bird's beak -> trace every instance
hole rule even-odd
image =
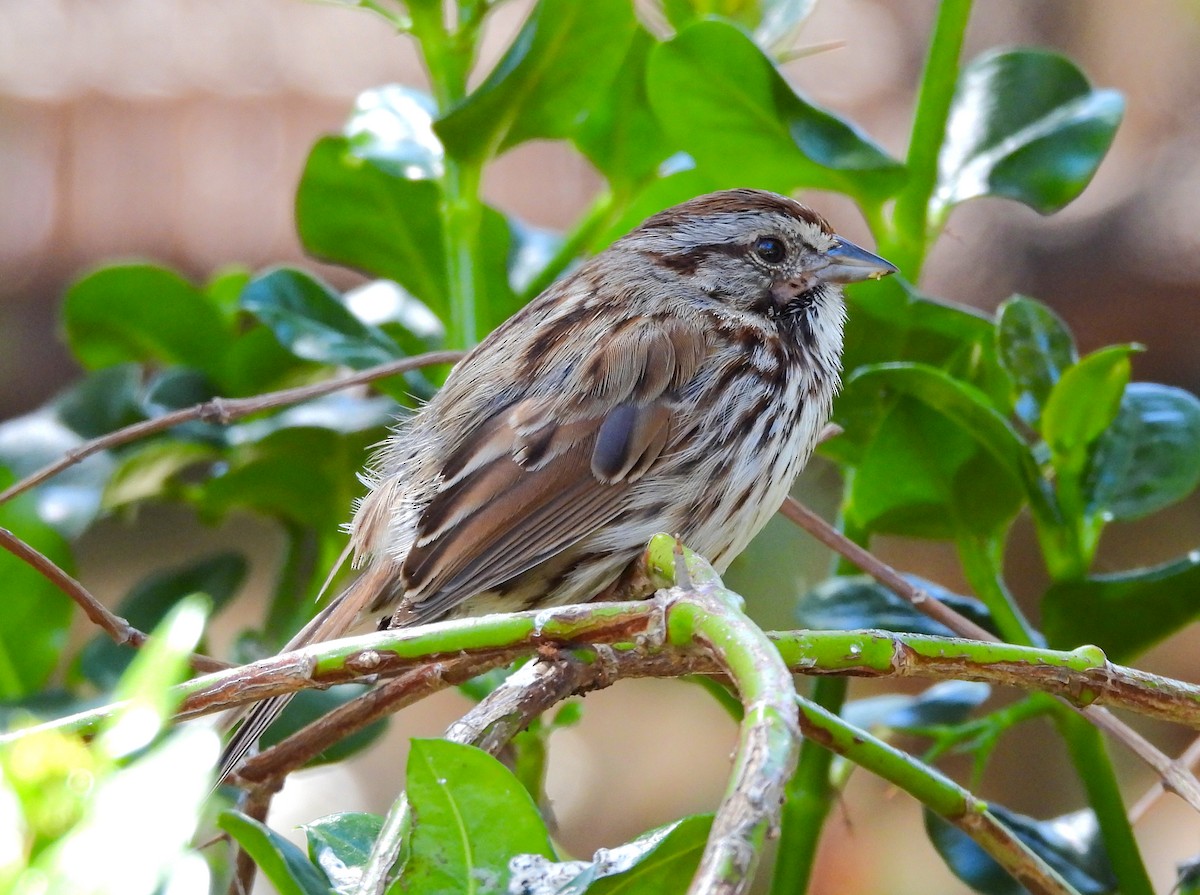
[[[878,279],[898,271],[897,267],[880,257],[840,237],[835,236],[833,246],[824,253],[828,263],[814,273],[823,281],[838,284],[848,284],[870,279]]]

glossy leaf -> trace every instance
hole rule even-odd
[[[89,374],[56,397],[50,404],[60,421],[86,439],[95,438],[139,421],[145,417],[139,399],[143,374],[139,364],[129,363],[100,369]]]
[[[1116,418],[1097,441],[1092,453],[1087,484],[1089,513],[1115,519],[1132,519],[1147,515],[1186,497],[1200,484],[1200,400],[1194,395],[1181,389],[1150,383],[1131,383],[1124,391]]]
[[[395,280],[442,317],[447,316],[445,267],[440,210],[440,191],[432,181],[405,179],[357,155],[351,142],[343,137],[327,137],[318,141],[311,151],[298,188],[296,202],[297,227],[306,250],[321,259],[355,268],[371,275]]]
[[[1041,433],[1051,451],[1053,463],[1061,476],[1075,478],[1081,473],[1087,457],[1089,445],[1113,422],[1119,410],[1122,396],[1131,375],[1129,355],[1137,350],[1136,346],[1118,345],[1101,349],[1086,356],[1065,371],[1050,393],[1042,414]]]
[[[305,833],[310,861],[322,870],[337,895],[350,895],[356,888],[382,826],[382,818],[374,814],[348,812],[324,817],[302,827]]]
[[[427,93],[402,85],[391,84],[365,91],[356,98],[354,109],[343,130],[353,154],[400,178],[411,180],[431,180],[441,176],[443,165],[443,148],[432,127],[437,105]]]
[[[169,499],[178,494],[178,479],[181,473],[211,463],[219,457],[219,452],[212,446],[190,441],[176,440],[165,440],[146,444],[123,455],[104,488],[102,502],[104,509],[111,510],[153,499]]]
[[[1016,390],[1015,411],[1024,422],[1033,427],[1037,426],[1049,394],[1067,369],[1076,363],[1078,359],[1073,339],[1065,323],[1046,305],[1021,295],[1015,295],[1003,303],[997,311],[996,337],[999,357],[1012,379]]]
[[[517,36],[483,83],[434,125],[449,154],[478,163],[527,140],[571,137],[588,109],[603,96],[621,64],[636,24],[629,0],[592,0],[584,5],[574,0],[540,0]]]
[[[529,794],[513,774],[498,761],[481,750],[441,740],[413,740],[408,763],[407,790],[414,821],[410,857],[401,877],[402,890],[414,894],[473,890],[485,879],[492,891],[506,892],[511,872],[508,861],[516,854],[555,856],[547,831]]]
[[[367,448],[378,436],[372,435],[346,437],[325,428],[297,427],[278,430],[253,443],[238,446],[228,457],[228,471],[206,483],[197,498],[204,514],[218,517],[235,507],[247,508],[322,532],[333,531],[348,515],[353,497],[359,494],[353,478],[368,456]]]
[[[308,360],[360,369],[397,359],[401,354],[398,346],[378,329],[364,324],[349,311],[338,295],[322,282],[298,270],[279,268],[256,278],[246,287],[241,298],[241,306],[269,327],[280,343],[298,357]]]
[[[1050,645],[1056,648],[1073,648],[1082,644],[1100,645],[1111,661],[1126,662],[1200,617],[1200,551],[1195,551],[1182,558],[1156,567],[1093,577],[1078,581],[1063,581],[1052,584],[1042,600],[1043,628]]]
[[[846,380],[860,367],[887,362],[910,361],[936,367],[958,380],[968,383],[983,391],[998,410],[1005,410],[1010,399],[1011,381],[997,357],[994,323],[990,318],[966,306],[948,304],[923,295],[898,278],[890,277],[881,281],[849,287],[847,291],[848,312],[843,359]],[[835,408],[839,420],[851,406],[841,397]]]
[[[855,524],[872,530],[935,538],[957,538],[966,530],[986,537],[1005,527],[1028,494],[1039,495],[1040,481],[1031,455],[1006,420],[995,411],[984,394],[934,368],[923,364],[897,363],[861,368],[847,382],[847,399],[855,408],[875,408],[869,417],[861,410],[851,437],[863,446],[851,456],[857,471],[851,482],[845,511]]]
[[[509,892],[552,892],[556,895],[664,895],[687,892],[707,839],[712,823],[711,815],[689,817],[649,832],[626,844],[597,852],[592,861],[555,862],[538,855],[526,854],[515,857],[512,862],[513,875],[509,888]]]
[[[646,92],[646,74],[648,55],[657,42],[646,30],[638,27],[610,90],[601,92],[600,101],[590,112],[575,136],[575,143],[615,189],[628,190],[652,178],[657,168],[674,150],[674,145],[667,138],[651,109]]]
[[[167,569],[153,574],[138,583],[117,610],[129,623],[143,631],[152,631],[183,598],[196,594],[204,594],[211,607],[210,613],[215,613],[230,601],[244,581],[248,566],[242,554],[229,552],[209,556],[184,566]],[[133,660],[136,651],[127,646],[118,646],[109,636],[101,634],[94,637],[82,650],[78,660],[80,672],[101,691],[111,689]]]
[[[917,695],[888,694],[851,701],[842,710],[843,719],[854,726],[868,729],[884,727],[894,730],[913,730],[939,725],[951,725],[961,723],[990,696],[991,688],[988,684],[969,681],[944,681],[933,685]]]
[[[949,637],[957,636],[948,628],[918,610],[914,606],[867,575],[833,577],[821,582],[800,600],[795,609],[795,619],[798,627],[820,630],[842,630],[871,629]],[[986,607],[978,600],[953,593],[933,582],[914,576],[906,576],[909,581],[934,598],[988,630],[995,630]]]
[[[56,666],[64,648],[74,605],[71,600],[39,573],[6,550],[0,550],[0,700],[14,701],[39,691],[46,683]],[[64,569],[70,571],[73,564],[67,544],[59,534],[38,518],[35,497],[26,493],[0,506],[0,526],[11,531]],[[0,491],[12,484],[13,476],[0,466]]]
[[[301,849],[262,823],[235,810],[223,811],[217,821],[220,828],[230,834],[251,857],[279,895],[329,895],[330,887],[321,874],[308,860]]]
[[[1110,895],[1117,891],[1117,883],[1103,845],[1094,815],[1088,810],[1040,822],[992,804],[989,810],[1056,871],[1081,895]],[[985,895],[1024,895],[1025,890],[964,832],[926,809],[925,814],[926,831],[938,852],[954,874],[974,890]]]
[[[93,369],[133,361],[180,363],[208,371],[218,370],[233,335],[218,309],[200,290],[172,271],[146,263],[105,267],[77,281],[67,292],[62,316],[69,345],[83,366]]]
[[[720,21],[702,21],[684,28],[676,37],[653,48],[648,64],[647,89],[652,106],[667,136],[694,158],[699,166],[728,186],[759,186],[787,193],[806,186],[829,189],[880,202],[903,183],[903,167],[852,125],[795,94],[770,59],[737,27]]]
[[[1093,89],[1072,61],[1046,50],[1020,49],[985,54],[963,69],[946,126],[946,137],[939,159],[938,184],[932,200],[935,216],[942,216],[955,204],[979,196],[997,196],[1017,200],[1046,215],[1073,201],[1091,179],[1109,147],[1124,113],[1124,101],[1117,91]]]

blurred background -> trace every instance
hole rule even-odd
[[[55,331],[57,311],[66,285],[93,266],[124,257],[167,263],[198,282],[225,265],[302,264],[345,288],[358,278],[304,259],[292,224],[292,196],[306,153],[319,134],[339,129],[358,91],[386,83],[425,84],[411,43],[365,12],[288,0],[0,0],[0,419],[39,406],[78,373]],[[1188,0],[1143,0],[1138,4],[1014,1],[977,4],[965,56],[996,46],[1018,44],[1056,47],[1078,62],[1095,85],[1118,88],[1127,98],[1127,117],[1095,181],[1070,208],[1048,220],[1017,204],[985,200],[960,207],[930,259],[922,285],[928,293],[990,310],[1015,291],[1049,303],[1070,323],[1083,352],[1113,342],[1138,341],[1149,349],[1135,359],[1135,377],[1200,391],[1200,5]],[[565,845],[581,854],[613,844],[686,811],[711,810],[723,787],[733,727],[696,687],[643,681],[587,697],[584,725],[556,735],[549,788]],[[797,37],[797,47],[833,45],[787,65],[796,89],[860,123],[893,154],[903,157],[913,97],[935,9],[933,0],[822,0]],[[921,834],[915,804],[858,774],[823,845],[819,892],[961,892]],[[264,582],[278,560],[275,534],[252,518],[237,519],[219,531],[198,529],[194,520],[166,509],[103,525],[88,535],[79,551],[81,577],[100,597],[115,600],[161,556],[254,545]],[[383,810],[403,769],[403,735],[436,735],[465,705],[454,693],[405,714],[404,728],[351,768],[317,771],[281,795],[277,829],[335,810]],[[584,208],[600,180],[567,145],[541,143],[517,149],[491,168],[484,188],[489,201],[541,227],[563,228]],[[1035,733],[1003,742],[981,791],[1020,811],[1054,814],[1079,806],[1079,792],[1057,783],[1062,757]],[[1101,566],[1113,570],[1172,558],[1200,544],[1200,500],[1193,499],[1142,524],[1111,527]],[[1176,800],[1165,800],[1138,826],[1157,886],[1165,892],[1174,882],[1173,860],[1200,850],[1200,822]],[[961,588],[952,555],[938,545],[883,543],[881,550],[915,572]],[[1195,636],[1153,651],[1141,665],[1193,681],[1200,675]],[[1016,592],[1036,594],[1042,580],[1026,525],[1018,523],[1010,575]],[[485,71],[519,25],[530,4],[513,0],[495,12],[480,66]],[[809,195],[848,237],[870,242],[853,206],[835,196]],[[1152,781],[1141,767],[1118,755],[1132,799]],[[807,478],[819,504],[833,492],[831,471],[817,467]],[[1163,747],[1176,752],[1187,742],[1181,732],[1146,728]],[[998,781],[1027,785],[997,790]]]

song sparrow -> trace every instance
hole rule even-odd
[[[370,491],[358,506],[350,530],[361,577],[304,629],[288,647],[341,635],[361,614],[388,611],[393,627],[449,617],[583,602],[612,589],[656,532],[672,532],[722,571],[777,510],[828,418],[839,377],[845,309],[839,285],[894,273],[890,263],[838,237],[822,217],[790,198],[744,188],[706,195],[658,213],[552,287],[496,330],[455,367],[440,392],[390,437],[366,479]],[[282,698],[259,706],[227,750],[226,767],[234,764],[282,706]]]

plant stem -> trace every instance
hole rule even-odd
[[[780,834],[770,895],[800,895],[808,890],[821,833],[836,793],[829,779],[834,753],[806,737],[802,744],[797,770],[789,783],[781,818]],[[847,693],[848,681],[844,678],[827,677],[814,679],[811,695],[812,702],[835,715],[839,714]]]
[[[1005,585],[1000,571],[1000,557],[1002,550],[1002,543],[999,538],[984,538],[968,534],[958,538],[957,547],[964,572],[976,594],[986,605],[1003,639],[1009,642],[1024,645],[1043,645],[1044,640],[1023,614]]]
[[[932,237],[929,215],[930,200],[936,187],[938,158],[945,135],[946,122],[957,81],[961,48],[972,5],[971,0],[941,0],[918,95],[906,164],[909,180],[895,201],[892,226],[880,246],[882,254],[897,265],[910,282],[916,283]]]
[[[1096,815],[1107,853],[1119,883],[1119,891],[1125,895],[1151,895],[1154,891],[1128,820],[1116,777],[1101,734],[1082,717],[1059,704],[1053,704],[1057,726],[1067,745],[1074,765],[1086,791],[1089,803]],[[1037,698],[1051,702],[1051,697],[1041,696]]]

